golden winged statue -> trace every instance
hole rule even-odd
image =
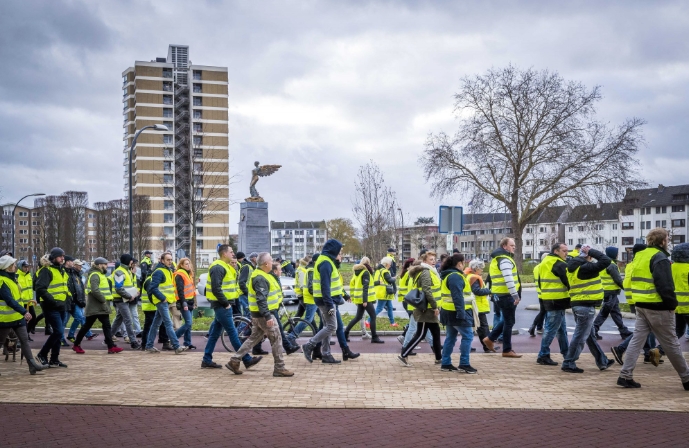
[[[245,199],[248,202],[264,202],[263,198],[259,194],[255,186],[258,181],[260,177],[266,177],[271,175],[278,171],[281,167],[281,165],[267,165],[259,166],[259,162],[257,161],[254,163],[255,167],[252,171],[252,176],[250,184],[250,197]]]

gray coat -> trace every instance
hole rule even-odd
[[[104,295],[99,291],[101,277],[96,275],[91,276],[92,273],[100,271],[94,266],[88,271],[87,276],[88,287],[90,291],[87,296],[85,312],[85,316],[104,315],[109,315],[111,310],[110,306],[110,301],[107,301]],[[110,287],[109,282],[108,283],[108,287]]]
[[[424,293],[428,304],[427,310],[423,311],[416,309],[413,312],[414,319],[418,322],[435,323],[439,323],[439,320],[434,311],[438,308],[439,304],[434,300],[432,292],[432,281],[430,271],[427,266],[419,265],[412,267],[409,271],[409,276]]]

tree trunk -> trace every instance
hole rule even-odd
[[[522,269],[523,254],[522,253],[522,245],[523,241],[522,234],[522,225],[519,221],[519,217],[516,207],[514,209],[510,208],[513,237],[515,242],[515,246],[514,259],[517,266],[518,273],[521,273]]]

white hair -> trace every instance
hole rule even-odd
[[[474,259],[469,262],[469,268],[472,270],[480,269],[484,269],[485,268],[485,264],[482,260],[478,259]]]
[[[257,266],[262,266],[267,263],[271,262],[271,255],[266,252],[262,252],[264,253],[259,253],[257,259]]]
[[[385,266],[386,265],[391,266],[392,264],[392,259],[393,258],[385,256],[380,262],[380,264]]]

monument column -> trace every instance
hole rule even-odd
[[[248,256],[251,252],[271,252],[271,242],[268,211],[268,202],[244,202],[240,204],[240,220],[238,228],[238,249],[243,252]]]

